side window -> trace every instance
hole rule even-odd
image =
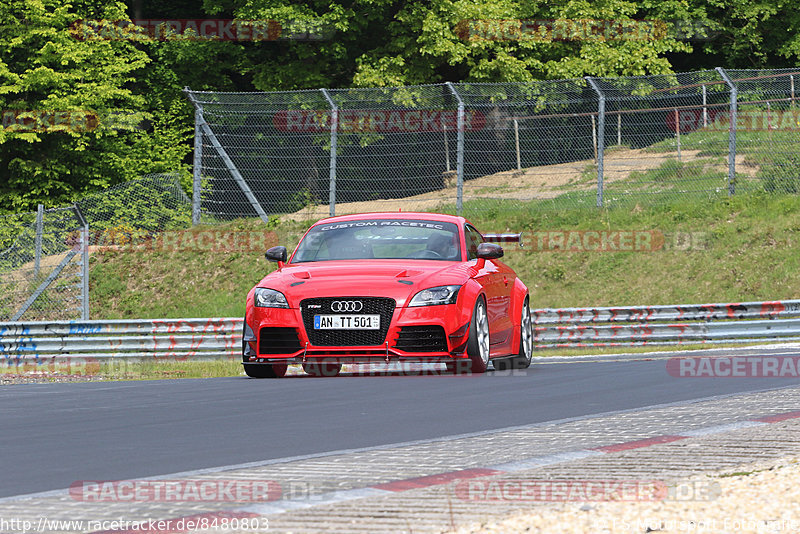
[[[483,237],[476,229],[468,225],[465,228],[465,238],[467,250],[467,259],[470,260],[477,259],[477,253],[478,245],[483,242]]]

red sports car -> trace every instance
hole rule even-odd
[[[288,364],[299,363],[309,375],[334,377],[344,363],[433,362],[445,363],[451,372],[485,373],[491,360],[495,369],[528,368],[533,352],[528,290],[512,269],[500,261],[504,251],[499,244],[489,242],[463,217],[425,213],[372,213],[332,217],[319,221],[306,232],[289,260],[285,246],[269,248],[266,258],[277,263],[277,268],[248,293],[243,338],[243,363],[246,375],[256,378],[284,377]]]

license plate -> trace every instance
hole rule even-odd
[[[380,329],[380,315],[314,315],[314,329],[359,330],[376,330]]]

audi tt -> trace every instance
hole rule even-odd
[[[244,373],[253,378],[276,378],[284,376],[289,364],[301,364],[305,372],[314,376],[336,376],[344,364],[404,362],[443,363],[452,373],[484,373],[491,363],[496,370],[529,367],[532,354],[532,334],[528,288],[502,260],[504,249],[484,236],[465,218],[449,215],[405,212],[356,214],[326,218],[310,226],[291,255],[283,245],[266,250],[266,258],[277,264],[277,269],[263,278],[247,295],[242,347]]]

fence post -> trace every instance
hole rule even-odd
[[[77,203],[73,206],[81,227],[81,276],[81,320],[89,320],[89,256],[88,252],[89,240],[89,225]]]
[[[722,67],[717,67],[716,70],[720,75],[731,90],[730,98],[729,127],[729,149],[728,182],[729,196],[735,195],[735,166],[736,144],[737,101],[738,93],[737,87]]]
[[[338,137],[338,107],[332,99],[326,89],[322,88],[321,91],[331,107],[331,121],[330,144],[331,148],[330,161],[330,165],[329,200],[329,216],[335,216],[336,192],[336,172]]]
[[[706,85],[702,85],[702,92],[703,114],[703,126],[704,128],[708,126],[707,100],[707,90]]]
[[[81,311],[81,320],[89,320],[89,243],[89,228],[88,224],[84,224],[82,231],[81,245],[82,251],[82,259],[81,266],[82,270],[81,275],[81,284],[82,288],[81,297],[82,302]]]
[[[519,136],[518,121],[516,118],[513,120],[515,135],[515,141],[516,155],[517,169],[521,171],[521,158],[520,149]]]
[[[202,138],[202,130],[201,126],[202,120],[202,107],[198,101],[198,106],[195,110],[195,130],[194,143],[193,166],[192,210],[192,225],[195,226],[201,223],[201,192],[202,182],[201,184],[202,150],[203,145]]]
[[[34,280],[38,277],[40,270],[40,265],[42,249],[43,218],[44,211],[44,207],[42,204],[38,204],[37,209],[37,213],[35,235],[35,247],[34,270]]]
[[[256,212],[263,222],[269,223],[269,218],[243,177],[221,144],[213,131],[204,119],[202,108],[187,86],[183,90],[196,109],[196,115],[200,120],[199,124],[202,131],[208,138],[215,150],[223,161],[231,175],[244,194],[251,206]]]
[[[464,151],[465,117],[465,109],[464,102],[450,81],[445,83],[458,102],[457,137],[457,198],[456,202],[457,214],[461,216],[463,205],[463,192],[464,170]]]
[[[604,94],[598,85],[592,77],[585,77],[598,96],[598,126],[597,131],[598,142],[597,161],[598,171],[597,184],[597,207],[603,207],[603,190],[604,160],[604,152],[605,108],[606,100]]]
[[[450,160],[449,149],[449,145],[447,132],[447,128],[446,124],[443,124],[444,142],[445,153],[446,171],[449,172],[451,171]]]

